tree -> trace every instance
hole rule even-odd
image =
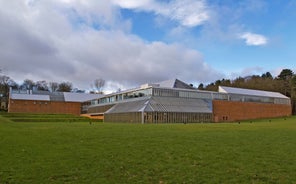
[[[52,92],[54,92],[58,90],[59,84],[56,82],[50,82],[49,85],[49,90]]]
[[[278,74],[278,79],[283,80],[287,80],[291,79],[293,75],[293,71],[289,69],[283,69],[279,75]]]
[[[232,83],[232,87],[239,87],[240,88],[244,86],[246,79],[247,78],[239,77],[235,79]]]
[[[9,87],[10,87],[14,90],[19,90],[20,86],[12,79],[11,80],[9,83]]]
[[[292,109],[292,113],[295,114],[296,114],[296,75],[293,75],[292,79],[291,80],[291,95]]]
[[[21,88],[25,89],[26,90],[32,90],[33,88],[34,85],[35,87],[35,83],[32,81],[34,80],[26,79],[23,81],[23,85],[22,83]]]
[[[296,75],[294,75],[291,80],[292,92],[292,94],[295,94],[294,97],[296,97],[296,79]]]
[[[204,84],[202,83],[200,83],[198,87],[199,90],[204,90]]]
[[[59,84],[58,87],[58,91],[61,92],[71,92],[72,88],[72,83],[68,82],[63,82]]]
[[[273,78],[273,77],[270,72],[267,72],[261,75],[263,76],[260,77],[265,78]]]
[[[99,79],[95,79],[94,82],[94,86],[98,92],[98,93],[102,93],[102,90],[105,84],[105,80],[100,78]]]
[[[44,80],[42,81],[37,81],[36,84],[37,90],[44,91],[48,91],[49,90],[48,83]]]
[[[6,104],[4,108],[4,109],[8,107],[8,103],[9,91],[10,86],[17,84],[9,77],[5,75],[0,75],[0,103],[4,102]],[[2,104],[1,107],[2,109]]]
[[[0,75],[0,95],[3,97],[8,97],[9,93],[9,84],[13,81],[10,79],[11,78],[5,75]]]
[[[283,69],[279,75],[278,75],[277,79],[281,81],[281,85],[280,90],[281,88],[281,93],[282,93],[287,96],[291,97],[292,88],[291,83],[291,82],[293,75],[294,75],[292,70],[288,69]]]
[[[231,81],[229,79],[225,79],[223,78],[220,84],[220,85],[225,86],[231,86]]]
[[[204,89],[210,91],[217,91],[218,87],[215,87],[217,86],[213,83],[211,83],[204,88]]]

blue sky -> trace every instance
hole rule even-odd
[[[296,1],[292,0],[281,1],[277,0],[187,0],[86,0],[12,0],[0,2],[0,38],[2,42],[0,52],[1,68],[4,74],[8,75],[16,81],[21,81],[27,78],[34,80],[61,81],[68,81],[73,83],[74,87],[85,89],[90,89],[95,78],[102,78],[107,81],[105,91],[111,91],[133,87],[149,82],[155,82],[174,78],[178,78],[196,86],[200,83],[208,83],[223,78],[233,79],[239,76],[245,76],[264,73],[268,71],[277,76],[282,69],[287,68],[296,71],[295,61]]]
[[[295,39],[296,25],[295,21],[296,15],[296,5],[295,1],[278,1],[274,0],[264,1],[260,0],[246,1],[225,0],[223,1],[214,0],[212,1],[203,1],[204,3],[214,15],[200,25],[186,26],[181,26],[179,21],[170,20],[164,21],[163,25],[158,25],[158,18],[155,12],[150,12],[129,8],[121,10],[122,18],[131,20],[133,24],[131,32],[148,41],[161,41],[169,43],[178,42],[201,52],[207,63],[214,67],[224,71],[226,75],[230,76],[239,71],[243,72],[247,70],[254,73],[271,71],[276,75],[279,70],[283,68],[288,68],[295,69],[294,61],[296,57],[295,46]],[[248,43],[239,35],[245,33],[256,34],[265,38],[266,42],[257,44],[253,43]],[[170,34],[173,29],[179,29],[183,31],[175,37]]]

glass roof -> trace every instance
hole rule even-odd
[[[219,86],[219,92],[224,93],[234,94],[247,95],[257,96],[268,97],[279,98],[283,98],[287,99],[289,98],[285,96],[280,93],[276,92],[265,91],[259,90],[255,90],[239,88],[227,87],[223,86]]]

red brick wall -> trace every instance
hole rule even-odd
[[[292,110],[291,105],[275,104],[269,104],[249,102],[241,102],[229,101],[213,100],[213,117],[215,122],[232,121],[244,120],[251,119],[267,118],[278,117],[289,116],[292,114]]]
[[[35,113],[56,114],[69,114],[80,115],[81,111],[81,103],[77,102],[56,102],[42,101],[22,100],[14,100],[10,99],[9,102],[8,112],[27,113]]]

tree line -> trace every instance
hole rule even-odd
[[[296,114],[296,76],[291,69],[283,69],[278,76],[272,76],[270,72],[263,73],[262,75],[255,75],[244,77],[239,77],[233,80],[227,79],[221,79],[207,85],[201,84],[198,87],[199,90],[217,91],[219,86],[222,86],[233,87],[251,89],[258,90],[262,90],[269,91],[278,92],[282,94],[291,98],[291,99],[293,114]]]
[[[55,92],[68,92],[85,93],[85,90],[81,90],[76,88],[73,88],[73,86],[71,82],[48,82],[44,80],[36,81],[34,81],[30,79],[26,79],[20,84],[19,84],[13,80],[13,79],[6,75],[2,74],[1,68],[0,71],[0,103],[6,103],[6,108],[7,106],[10,88],[13,88],[11,89],[16,91],[33,90],[44,91]],[[105,84],[105,80],[100,78],[99,79],[95,79],[91,85],[92,90],[88,93],[103,93],[103,88]],[[2,104],[0,108],[1,109],[3,109]]]
[[[11,88],[14,90],[20,90],[18,91],[25,90],[36,90],[40,91],[59,92],[68,92],[85,93],[85,90],[81,90],[77,88],[73,88],[73,86],[71,82],[59,82],[61,83],[55,82],[48,82],[44,80],[36,81],[36,82],[30,79],[26,79],[20,84],[19,84],[13,80],[13,79],[6,75],[1,75],[1,68],[0,70],[0,97],[8,97],[9,89]],[[103,89],[105,85],[105,80],[101,78],[97,79],[95,79],[91,85],[90,84],[92,91],[91,89],[90,93],[103,93]]]
[[[5,75],[0,75],[0,93],[4,95],[5,93],[9,92],[9,88],[11,88],[14,90],[37,90],[42,91],[61,92],[69,92],[73,90],[72,83],[68,82],[60,82],[62,83],[54,82],[46,82],[45,80],[39,81],[34,82],[34,81],[29,79],[25,79],[21,84],[16,83],[14,80],[9,77]]]

